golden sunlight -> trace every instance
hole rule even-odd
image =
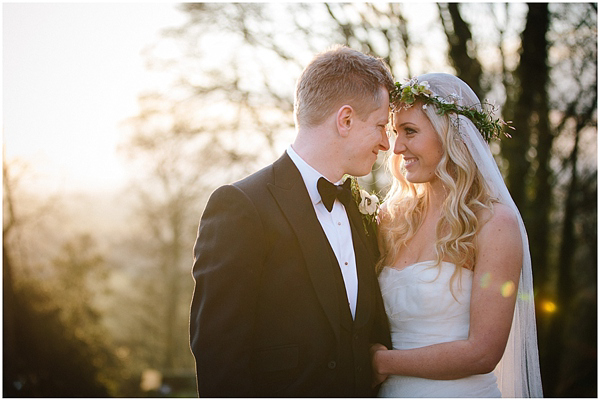
[[[547,300],[545,300],[541,302],[541,310],[547,313],[552,313],[556,312],[557,308],[557,306],[554,302]]]

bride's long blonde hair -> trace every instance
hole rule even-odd
[[[442,206],[441,217],[436,226],[436,239],[435,243],[436,265],[440,267],[442,260],[454,263],[456,267],[451,283],[460,275],[461,268],[473,269],[475,265],[476,245],[476,234],[480,225],[476,212],[482,209],[492,210],[494,200],[488,187],[460,135],[460,121],[450,121],[449,114],[439,115],[433,105],[428,105],[424,110],[421,103],[417,102],[411,107],[417,107],[424,112],[430,121],[442,144],[444,151],[435,173],[442,183],[447,195]],[[394,178],[392,185],[385,198],[385,206],[381,223],[379,227],[383,251],[377,267],[378,273],[386,265],[391,265],[396,262],[400,251],[415,234],[421,225],[425,216],[429,193],[429,183],[409,183],[404,176],[404,165],[402,156],[393,153],[389,158],[387,165]]]

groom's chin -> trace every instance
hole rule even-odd
[[[365,166],[367,167],[353,169],[353,171],[348,174],[357,177],[363,177],[369,174],[372,170],[372,166]]]

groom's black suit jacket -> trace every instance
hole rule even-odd
[[[347,208],[356,256],[358,280],[358,297],[355,320],[352,319],[339,266],[317,217],[300,173],[288,155],[284,155],[271,165],[237,183],[218,188],[211,196],[202,217],[194,250],[193,276],[196,282],[191,308],[190,333],[192,351],[196,361],[198,392],[201,397],[368,397],[374,396],[371,386],[370,344],[376,342],[390,347],[389,329],[375,272],[376,246],[365,234],[358,209],[354,203]]]

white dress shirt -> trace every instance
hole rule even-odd
[[[322,202],[317,187],[317,180],[324,176],[313,168],[296,153],[290,145],[287,150],[287,153],[299,170],[309,194],[311,200],[318,219],[324,231],[339,264],[345,285],[350,309],[353,318],[355,317],[358,289],[358,282],[354,249],[350,224],[344,206],[337,198],[330,213]],[[342,184],[339,181],[336,185]]]

